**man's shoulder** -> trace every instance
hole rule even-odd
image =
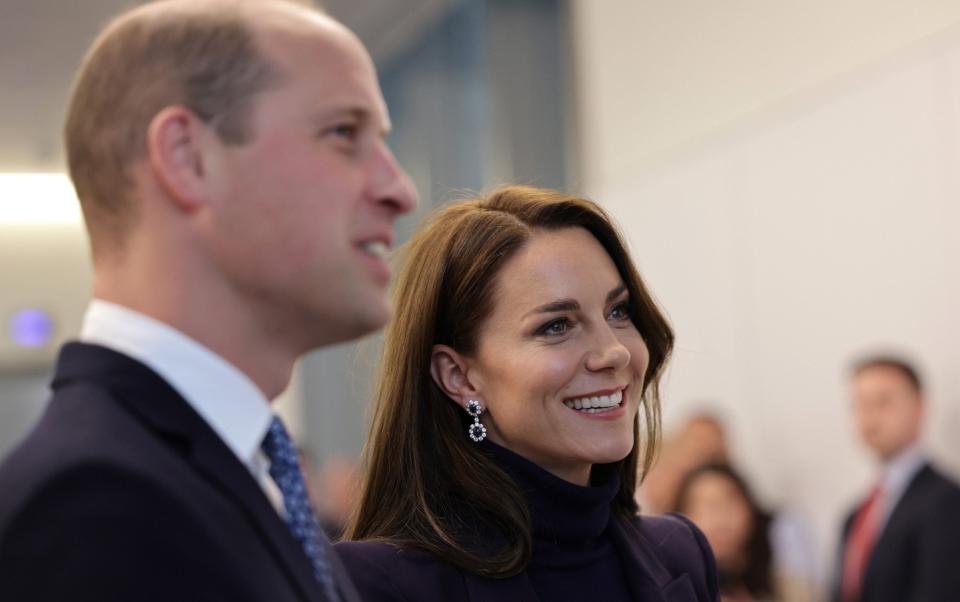
[[[141,492],[146,504],[158,504],[162,498],[154,490],[177,491],[177,483],[189,472],[179,456],[176,440],[166,439],[132,413],[108,390],[93,382],[83,381],[58,389],[51,398],[38,422],[0,464],[0,489],[5,493],[0,498],[0,529],[25,508],[34,506],[38,500],[47,498],[61,507],[95,498],[99,491],[116,489],[121,491],[120,498]]]
[[[18,494],[12,497],[17,503],[7,505],[4,514],[0,516],[0,529],[28,516],[39,515],[66,515],[73,514],[93,519],[99,516],[112,520],[133,508],[167,508],[174,506],[189,507],[184,499],[177,504],[172,503],[178,497],[175,491],[146,471],[138,469],[135,465],[118,463],[106,458],[89,457],[79,458],[46,468],[42,479],[35,479],[30,488],[18,487],[8,480],[0,481],[4,487],[9,485]]]
[[[13,449],[0,465],[0,482],[25,482],[61,470],[66,466],[91,460],[100,462],[112,457],[121,464],[135,456],[134,449],[140,440],[149,438],[143,425],[127,412],[109,392],[93,383],[78,383],[53,394],[39,420],[28,433]]]
[[[896,510],[901,513],[905,512],[923,519],[930,517],[931,513],[936,513],[936,507],[956,505],[960,508],[960,486],[949,476],[935,465],[930,463],[925,463],[910,479],[898,501]]]
[[[913,481],[910,486],[912,498],[917,501],[914,505],[921,514],[931,519],[949,517],[955,522],[960,523],[960,485],[947,474],[929,463],[921,471]]]
[[[177,525],[189,531],[198,523],[190,509],[189,504],[168,487],[144,472],[103,459],[87,457],[48,468],[42,478],[33,480],[28,485],[3,481],[2,486],[11,492],[0,511],[0,559],[5,558],[8,562],[17,558],[56,558],[64,554],[82,557],[81,551],[85,549],[98,556],[110,550],[119,556],[141,556],[146,552],[139,549],[139,543],[152,537],[170,539],[157,529]],[[70,543],[59,551],[48,546],[61,547]]]
[[[923,466],[911,480],[902,495],[891,509],[884,536],[878,544],[887,549],[896,550],[905,549],[901,542],[908,541],[937,541],[945,536],[954,537],[960,536],[960,487],[946,475],[932,465],[928,464]],[[848,518],[844,534],[848,533],[852,518]],[[857,515],[855,510],[851,516]]]
[[[120,413],[91,411],[96,404],[87,399],[84,405],[87,411],[74,413],[55,397],[36,426],[0,465],[0,490],[4,491],[0,504],[0,530],[28,510],[68,511],[74,507],[96,513],[96,507],[88,506],[106,494],[112,499],[129,501],[130,496],[138,497],[139,503],[151,506],[165,502],[159,492],[175,489],[164,482],[169,480],[155,454],[143,452],[152,448],[163,449],[157,441],[132,419]],[[118,509],[112,504],[102,506],[105,511]]]
[[[942,495],[951,496],[960,496],[960,484],[953,476],[934,464],[928,463],[921,472],[921,474],[929,484],[930,488],[938,492]]]
[[[0,578],[0,599],[14,591],[23,595],[11,599],[135,599],[139,600],[188,599],[199,586],[232,591],[229,580],[242,572],[236,569],[238,549],[266,558],[257,538],[246,530],[246,518],[176,456],[148,433],[115,430],[109,421],[93,425],[78,425],[81,433],[61,442],[39,433],[63,435],[65,430],[58,426],[32,433],[0,470]],[[154,592],[140,590],[162,574],[166,581]],[[55,570],[60,583],[37,583]],[[74,587],[90,587],[81,593],[69,591]],[[251,599],[244,594],[229,599]]]
[[[0,515],[0,597],[15,599],[58,600],[100,600],[113,599],[159,600],[190,599],[195,595],[210,599],[253,599],[230,582],[237,573],[234,561],[223,560],[232,552],[216,527],[187,495],[172,488],[147,472],[100,458],[89,457],[62,465],[30,489],[21,491],[15,504],[8,505],[6,515]],[[47,579],[55,573],[58,579]]]

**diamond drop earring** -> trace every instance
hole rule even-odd
[[[480,401],[476,400],[468,400],[466,411],[469,415],[473,417],[473,422],[468,428],[468,435],[473,441],[478,443],[485,439],[487,432],[485,426],[481,424],[479,418],[484,409]]]

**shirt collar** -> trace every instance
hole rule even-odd
[[[131,309],[95,298],[90,304],[84,318],[80,340],[113,349],[141,362],[156,372],[176,390],[212,428],[242,462],[249,467],[254,466],[261,443],[267,432],[272,416],[269,401],[251,380],[237,368],[201,344],[170,326]]]
[[[882,470],[882,486],[887,499],[894,503],[900,498],[914,477],[922,468],[927,461],[921,444],[919,442],[906,447],[885,463]]]

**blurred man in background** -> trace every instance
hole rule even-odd
[[[40,422],[0,468],[0,599],[41,601],[268,600],[272,602],[356,600],[356,593],[312,516],[293,444],[268,402],[287,387],[296,358],[311,349],[360,336],[381,327],[391,315],[386,290],[390,272],[383,255],[393,242],[393,221],[415,205],[413,187],[383,142],[390,125],[371,59],[355,36],[334,20],[301,4],[277,0],[169,0],[146,4],[114,20],[98,38],[82,65],[69,105],[66,128],[68,162],[92,244],[95,297],[86,314],[80,341],[64,346],[56,368],[53,397]]]
[[[852,378],[853,413],[861,438],[879,460],[879,473],[872,491],[846,519],[842,535],[841,558],[834,598],[838,602],[956,602],[960,597],[960,488],[930,465],[920,443],[925,406],[922,383],[915,369],[899,358],[878,356],[865,359],[855,365]]]

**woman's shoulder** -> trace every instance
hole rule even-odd
[[[465,582],[460,570],[428,553],[418,550],[406,549],[386,541],[345,541],[335,544],[334,549],[350,575],[363,600],[371,602],[382,601],[421,601],[460,599],[465,597]]]
[[[633,522],[643,537],[653,548],[662,562],[667,565],[687,565],[692,564],[701,566],[708,565],[704,568],[713,569],[715,563],[712,551],[702,532],[688,517],[673,512],[655,516],[645,515],[634,515]]]
[[[699,528],[687,517],[678,513],[670,512],[665,514],[655,515],[642,515],[638,514],[633,517],[633,523],[647,538],[651,538],[660,542],[664,545],[678,543],[682,545],[707,545],[706,540]]]
[[[702,594],[711,600],[716,599],[718,589],[716,564],[712,551],[703,533],[688,517],[675,513],[654,516],[646,515],[637,515],[632,518],[631,524],[641,547],[646,548],[667,571],[672,577],[678,577],[688,574],[693,582],[701,584],[697,589],[703,588]]]

